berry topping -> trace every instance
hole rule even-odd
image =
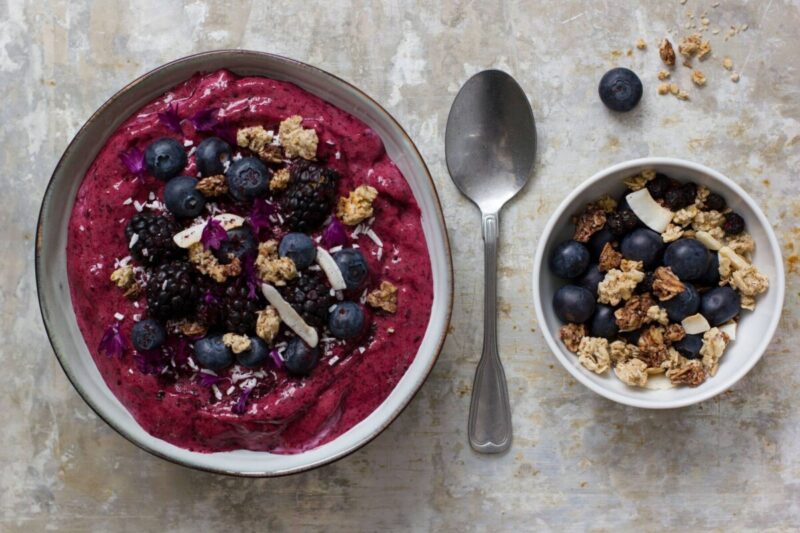
[[[224,343],[221,335],[212,335],[198,340],[194,344],[195,358],[200,366],[213,370],[221,370],[231,365],[234,359],[234,353]]]
[[[357,337],[364,331],[365,321],[364,313],[360,305],[347,301],[336,304],[330,314],[328,322],[328,326],[332,334],[336,337],[342,339],[349,339]]]
[[[230,160],[231,156],[231,148],[229,144],[223,140],[217,137],[211,137],[202,141],[197,147],[196,154],[196,167],[203,177],[208,176],[223,174],[225,170],[225,162]]]
[[[664,198],[668,208],[675,211],[686,207],[693,203],[695,191],[692,189],[685,186],[672,188],[667,191]]]
[[[241,334],[254,332],[257,318],[257,314],[263,307],[259,300],[249,298],[249,290],[245,283],[238,285],[231,285],[226,288],[223,297],[221,305],[222,322],[226,331]]]
[[[707,197],[705,201],[705,207],[710,210],[723,211],[727,205],[725,199],[720,195],[716,193],[710,193]]]
[[[549,264],[552,271],[556,276],[566,279],[571,279],[579,276],[584,272],[590,261],[590,254],[586,246],[574,240],[569,240],[561,243],[556,247],[551,256]]]
[[[593,259],[598,259],[606,243],[614,242],[615,238],[607,224],[591,237],[587,245]]]
[[[265,196],[269,190],[269,183],[271,175],[271,171],[256,157],[246,157],[233,162],[226,173],[226,178],[230,195],[237,201],[242,202]]]
[[[646,293],[650,293],[653,291],[653,287],[654,271],[646,271],[644,279],[636,286],[636,293],[642,294]]]
[[[153,319],[145,319],[138,322],[132,327],[131,334],[131,341],[136,350],[141,351],[147,351],[155,349],[163,345],[166,339],[166,332],[163,326],[157,321]]]
[[[290,229],[294,231],[309,232],[317,229],[328,217],[332,210],[336,200],[336,190],[338,175],[335,171],[304,160],[299,160],[292,165],[291,172],[292,178],[291,183],[281,198],[281,206],[286,223]]]
[[[729,286],[723,286],[714,288],[703,295],[700,306],[700,312],[709,322],[713,326],[718,326],[730,320],[739,314],[741,307],[741,295]]]
[[[335,253],[333,257],[341,272],[348,289],[353,290],[361,288],[367,280],[369,272],[368,265],[362,254],[359,250],[351,248],[346,248]]]
[[[745,222],[743,218],[736,213],[729,213],[725,216],[725,220],[722,227],[726,234],[731,235],[737,235],[743,232],[745,228]]]
[[[582,323],[588,320],[592,315],[596,306],[595,298],[589,290],[575,285],[564,285],[554,294],[553,303],[555,312],[559,319],[565,322],[578,323]]]
[[[697,280],[706,273],[710,259],[710,255],[707,248],[696,239],[682,238],[669,244],[664,252],[663,261],[664,265],[670,268],[675,275],[682,281],[687,281]]]
[[[320,327],[328,322],[328,310],[335,300],[323,274],[313,271],[307,271],[292,284],[284,288],[282,292],[284,298],[303,318],[310,326]]]
[[[647,182],[646,186],[653,199],[662,199],[668,190],[673,187],[672,181],[669,177],[661,173],[657,173],[654,179]]]
[[[643,261],[645,269],[653,269],[657,264],[664,246],[663,240],[659,234],[649,229],[643,228],[639,228],[624,237],[621,242],[620,246],[620,250],[626,259],[638,261]]]
[[[700,306],[700,295],[691,283],[684,283],[684,290],[669,300],[661,301],[660,304],[667,312],[670,321],[679,323],[685,318],[696,313]]]
[[[598,265],[591,265],[581,277],[577,279],[577,284],[582,287],[588,290],[596,297],[597,295],[597,290],[599,283],[605,278],[605,274],[599,270]]]
[[[626,112],[632,110],[638,103],[641,98],[643,91],[643,87],[641,81],[637,75],[629,69],[623,68],[614,68],[607,72],[602,78],[599,85],[599,94],[602,101],[608,108],[614,111]]]
[[[230,261],[231,254],[243,261],[247,255],[251,255],[255,256],[258,253],[257,248],[257,243],[249,227],[245,226],[241,226],[227,231],[226,237],[221,243],[217,251],[216,255],[221,263],[226,264]]]
[[[163,137],[154,141],[146,148],[145,155],[145,163],[149,172],[156,178],[166,181],[176,176],[183,170],[187,163],[187,156],[180,142],[175,139],[167,137]]]
[[[281,241],[278,250],[280,257],[289,257],[294,262],[297,269],[302,270],[312,265],[316,259],[317,251],[313,240],[307,235],[303,233],[288,233]]]
[[[589,322],[589,334],[593,337],[601,337],[609,339],[614,339],[619,331],[613,308],[609,306],[601,304],[597,304],[594,313]]]
[[[178,226],[170,218],[149,212],[136,213],[127,224],[125,232],[132,256],[145,265],[154,265],[180,257],[184,252],[173,242],[173,237],[178,230]]]
[[[288,373],[299,376],[307,375],[316,367],[319,357],[319,352],[318,348],[311,348],[299,338],[294,338],[289,341],[283,357],[284,366]]]
[[[198,182],[195,178],[188,176],[178,176],[169,180],[166,185],[164,191],[164,202],[168,210],[178,217],[185,218],[192,218],[198,216],[204,209],[206,202],[205,198],[196,188]]]
[[[250,347],[246,350],[236,355],[237,363],[248,368],[256,368],[262,365],[270,356],[270,350],[266,342],[258,336],[250,336]]]
[[[697,359],[703,344],[702,335],[685,335],[682,339],[672,344],[673,347],[684,357],[688,359]]]
[[[618,211],[611,213],[607,217],[607,226],[611,232],[616,237],[620,237],[628,233],[637,227],[640,222],[634,213],[629,209],[619,209]]]
[[[165,319],[182,318],[188,316],[194,312],[200,299],[200,290],[192,266],[187,262],[173,261],[157,267],[151,274],[146,287],[146,294],[150,313],[156,318]]]
[[[719,269],[719,257],[717,253],[710,253],[710,259],[707,267],[705,273],[698,278],[695,283],[702,286],[715,287],[719,285],[720,278]]]

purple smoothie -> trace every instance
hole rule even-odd
[[[432,301],[432,274],[418,206],[404,177],[386,153],[380,137],[361,121],[290,83],[259,77],[240,77],[222,70],[206,75],[197,75],[136,112],[110,137],[87,172],[78,191],[68,227],[67,266],[72,300],[80,329],[106,384],[146,431],[177,446],[203,452],[245,449],[294,454],[331,441],[365,418],[389,395],[414,359],[427,327]],[[124,226],[136,212],[136,204],[148,203],[151,192],[160,200],[165,183],[148,176],[138,181],[122,163],[119,154],[134,147],[143,151],[153,139],[167,135],[186,142],[187,152],[211,134],[197,131],[191,120],[180,121],[181,134],[171,131],[157,116],[171,105],[182,120],[216,108],[219,119],[229,128],[260,125],[277,131],[279,122],[292,115],[304,116],[303,127],[316,129],[319,139],[318,159],[340,173],[339,197],[364,183],[378,189],[373,229],[383,243],[383,250],[365,234],[352,238],[369,262],[372,289],[385,279],[399,288],[397,314],[371,313],[371,333],[357,343],[339,343],[324,350],[319,364],[307,378],[296,378],[266,363],[263,382],[247,399],[243,414],[235,414],[236,394],[224,394],[237,368],[220,372],[221,400],[212,388],[198,382],[196,369],[181,364],[168,377],[142,373],[134,359],[129,335],[136,315],[146,315],[146,300],[130,301],[108,279],[118,260],[129,255]],[[127,340],[122,357],[109,357],[97,348],[104,333],[117,319],[122,314],[121,331]],[[196,175],[193,155],[183,174]]]

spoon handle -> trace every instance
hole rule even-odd
[[[468,427],[469,442],[474,450],[481,453],[501,453],[508,449],[511,443],[512,431],[510,408],[506,380],[497,347],[496,311],[497,289],[497,245],[499,230],[499,220],[498,213],[483,213],[482,225],[485,248],[484,338],[481,358],[477,368],[473,384]]]

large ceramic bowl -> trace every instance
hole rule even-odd
[[[215,472],[251,476],[275,476],[306,470],[331,462],[359,448],[376,436],[397,417],[426,379],[442,347],[452,307],[452,267],[448,240],[440,203],[429,172],[415,145],[399,124],[377,103],[354,86],[326,72],[302,63],[270,54],[239,50],[209,52],[181,59],[158,68],[136,80],[108,100],[84,125],[65,151],[49,183],[40,212],[36,244],[36,275],[41,312],[53,348],[66,374],[84,400],[108,423],[131,442],[160,457],[188,466]],[[125,119],[141,107],[197,72],[213,71],[224,67],[240,75],[259,75],[292,82],[365,122],[381,137],[389,154],[407,179],[421,210],[423,228],[432,264],[434,298],[429,325],[415,359],[390,395],[374,412],[348,431],[327,444],[299,454],[281,455],[243,450],[207,454],[188,451],[156,438],[145,432],[108,388],[96,367],[79,330],[70,297],[66,267],[67,223],[81,179],[106,140]]]
[[[784,299],[785,282],[781,253],[777,240],[767,219],[753,200],[742,188],[719,172],[698,164],[673,158],[644,158],[621,163],[597,173],[574,190],[559,206],[551,217],[540,239],[535,258],[533,283],[535,307],[541,329],[548,344],[558,360],[570,374],[587,387],[605,397],[620,403],[643,408],[663,409],[681,407],[697,403],[712,397],[731,387],[757,363],[766,349],[778,325]],[[682,181],[694,181],[722,195],[733,210],[743,216],[756,245],[753,262],[770,280],[770,289],[757,298],[757,306],[754,312],[744,311],[738,327],[735,340],[730,344],[721,360],[718,372],[696,388],[686,387],[647,389],[629,387],[609,371],[602,376],[589,371],[579,364],[576,356],[567,350],[559,339],[560,322],[552,308],[553,293],[564,283],[550,272],[547,261],[551,251],[557,244],[572,237],[573,227],[570,218],[605,193],[617,199],[626,190],[622,179],[646,169],[654,169]]]

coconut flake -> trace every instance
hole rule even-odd
[[[333,258],[325,249],[318,247],[317,250],[316,261],[317,263],[326,275],[333,290],[344,290],[347,286],[340,269]]]
[[[715,238],[709,233],[705,231],[697,231],[695,235],[696,239],[710,250],[717,251],[721,249],[723,245],[720,241]]]
[[[189,227],[176,234],[173,238],[174,242],[181,248],[188,248],[192,245],[201,242],[203,232],[206,226],[207,222],[203,222]],[[221,225],[223,229],[228,230],[239,227],[244,223],[244,219],[236,214],[225,213],[211,217]]]
[[[656,232],[661,233],[665,231],[668,225],[672,221],[673,214],[670,210],[663,207],[654,200],[646,187],[627,195],[626,199],[631,209],[634,213],[643,223]]]
[[[719,330],[727,335],[731,341],[736,339],[737,324],[734,320],[717,327]]]
[[[270,304],[275,307],[282,321],[304,341],[312,348],[317,346],[318,342],[318,335],[316,330],[307,324],[292,306],[284,300],[276,288],[271,285],[265,283],[261,285],[263,294]]]
[[[687,334],[693,335],[703,333],[710,329],[710,325],[707,320],[703,315],[697,313],[687,317],[682,320],[681,324]]]

